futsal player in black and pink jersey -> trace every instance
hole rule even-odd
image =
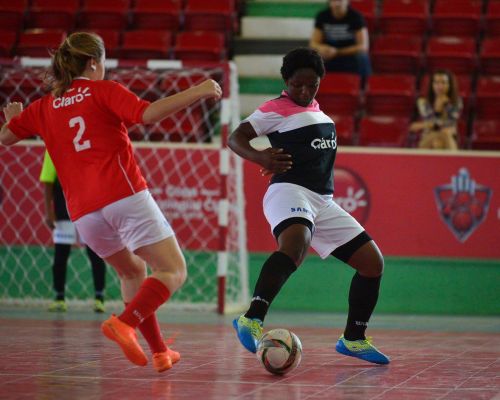
[[[153,199],[134,157],[126,126],[137,123],[153,124],[203,98],[221,98],[221,88],[214,80],[207,80],[184,91],[151,103],[143,100],[118,83],[105,80],[105,53],[103,41],[97,35],[77,32],[70,35],[53,54],[50,75],[51,92],[33,103],[23,111],[21,103],[10,103],[3,109],[7,122],[0,131],[0,142],[6,146],[37,134],[41,136],[59,174],[59,179],[65,195],[70,216],[83,240],[102,258],[116,269],[121,282],[122,296],[127,308],[118,316],[112,316],[101,325],[103,333],[120,346],[128,359],[136,365],[146,366],[148,360],[136,336],[137,327],[147,341],[153,354],[153,365],[159,372],[169,369],[181,356],[165,345],[155,312],[186,280],[186,265],[172,228]],[[152,275],[147,277],[146,263],[151,267]]]
[[[359,223],[333,201],[333,170],[337,147],[337,140],[334,122],[321,109],[314,98],[325,73],[324,65],[320,55],[314,50],[307,48],[297,48],[284,56],[281,74],[287,88],[278,98],[266,102],[240,124],[229,138],[229,147],[240,156],[261,166],[263,175],[273,175],[263,201],[264,214],[276,239],[278,248],[265,262],[259,275],[248,311],[232,322],[240,342],[248,350],[254,353],[263,329],[263,321],[273,300],[292,273],[300,266],[311,247],[324,259],[331,255],[346,263],[356,270],[350,286],[348,318],[344,333],[337,342],[336,349],[340,353],[378,364],[389,364],[389,358],[377,349],[365,335],[366,328],[377,301],[384,262],[380,251],[375,243]],[[272,147],[258,151],[249,143],[253,139],[264,134],[268,137]]]

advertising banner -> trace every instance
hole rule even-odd
[[[385,255],[401,256],[489,258],[500,258],[500,154],[474,152],[442,153],[417,152],[412,150],[398,151],[375,149],[343,149],[337,155],[334,180],[336,201],[359,221],[376,241]],[[272,251],[277,247],[262,212],[262,200],[269,179],[260,176],[258,167],[250,163],[245,163],[245,186],[247,213],[248,245],[250,251]]]
[[[385,255],[400,256],[489,258],[500,259],[500,153],[462,152],[439,152],[433,153],[408,150],[399,151],[378,149],[343,149],[337,155],[334,180],[336,201],[359,221],[376,241]],[[217,207],[220,196],[219,153],[217,149],[201,149],[136,147],[136,154],[154,197],[174,229],[181,245],[187,249],[216,249],[220,246]],[[9,148],[0,148],[1,165],[0,174],[0,245],[23,244],[52,245],[51,233],[44,223],[43,185],[38,180],[44,151],[44,146],[20,145]],[[249,251],[273,251],[277,246],[262,212],[262,199],[270,179],[260,175],[258,166],[245,161],[244,170],[245,211]]]

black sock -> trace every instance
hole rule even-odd
[[[66,275],[68,259],[70,254],[71,249],[71,245],[65,244],[55,244],[54,253],[54,258],[52,270],[53,272],[53,283],[54,289],[56,293],[56,300],[65,300],[65,295]]]
[[[357,271],[352,280],[349,293],[349,310],[347,324],[344,333],[344,337],[348,340],[356,340],[365,339],[365,333],[369,320],[377,302],[381,278],[381,276],[377,277],[363,277]]]
[[[278,251],[272,254],[265,262],[262,268],[257,282],[255,288],[249,310],[244,314],[248,318],[257,318],[263,321],[271,303],[289,277],[297,268],[293,260],[287,255]]]

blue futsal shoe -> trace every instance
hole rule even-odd
[[[381,364],[389,364],[390,359],[376,348],[371,342],[371,338],[369,337],[364,340],[360,340],[350,341],[345,339],[343,334],[339,339],[335,347],[336,351],[342,354],[349,356],[358,358],[372,363]]]
[[[237,332],[237,336],[241,344],[249,351],[253,353],[256,353],[257,344],[261,337],[263,332],[263,324],[261,320],[248,318],[242,315],[238,318],[233,320],[233,326]]]

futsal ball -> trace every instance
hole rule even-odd
[[[302,355],[302,345],[299,338],[292,332],[286,329],[273,329],[264,334],[258,343],[256,355],[267,371],[273,374],[279,375],[283,375],[295,369],[300,363]]]

